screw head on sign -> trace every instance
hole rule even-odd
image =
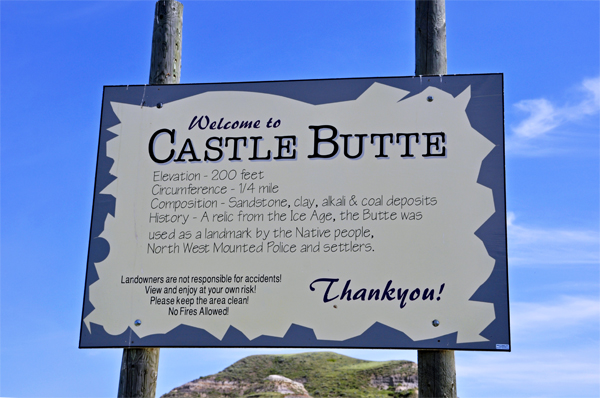
[[[163,107],[163,103],[159,103],[155,106],[160,109],[161,108]]]
[[[140,326],[142,322],[140,322],[142,321],[138,319],[134,321],[134,325],[136,326]]]
[[[435,327],[438,327],[440,323],[437,319],[436,319],[432,321],[432,325]]]
[[[432,102],[433,101],[433,97],[432,96],[428,96],[427,99],[428,102]]]

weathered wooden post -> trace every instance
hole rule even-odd
[[[416,0],[415,48],[416,62],[415,75],[439,75],[447,73],[446,31],[445,4],[445,0]]]
[[[418,350],[418,386],[420,398],[435,398],[442,397],[457,398],[456,376],[454,351],[450,350]]]
[[[441,75],[447,73],[446,32],[445,0],[416,0],[415,51],[416,75]],[[419,397],[423,398],[438,397],[446,397],[453,398],[457,396],[455,361],[454,350],[418,350],[418,379]]]
[[[183,5],[175,0],[157,0],[155,7],[155,13],[152,42],[151,66],[149,80],[149,84],[175,84],[180,83],[182,31],[182,23]],[[160,348],[126,348],[123,352],[118,393],[118,397],[137,398],[147,397],[155,398]]]
[[[159,0],[156,4],[152,43],[151,67],[149,81],[150,84],[178,84],[180,80],[181,63],[182,25],[183,5],[177,1],[173,0]]]

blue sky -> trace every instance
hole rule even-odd
[[[447,1],[448,74],[504,72],[508,230],[512,344],[512,353],[456,352],[458,393],[461,397],[552,396],[595,397],[600,395],[600,326],[599,215],[600,3],[596,1]],[[103,85],[143,84],[148,82],[154,2],[86,1],[1,1],[1,276],[0,395],[24,397],[115,397],[122,350],[78,350],[78,345]],[[414,72],[414,1],[369,2],[319,1],[222,2],[186,1],[184,5],[182,83],[386,76],[411,76]],[[250,349],[162,349],[157,395],[202,375],[214,373],[246,355],[283,351]],[[343,354],[371,360],[416,359],[416,351],[340,350]]]

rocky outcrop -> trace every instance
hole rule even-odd
[[[398,369],[396,369],[394,373],[387,375],[372,375],[370,384],[371,386],[380,390],[392,390],[398,392],[410,390],[414,390],[418,388],[418,368],[416,363],[407,363],[407,364]]]
[[[279,375],[270,375],[261,382],[255,383],[249,383],[234,381],[220,381],[212,377],[197,379],[174,389],[162,397],[201,398],[209,398],[225,396],[230,397],[259,397],[263,395],[273,396],[274,395],[287,398],[311,398],[303,384]]]
[[[194,380],[172,390],[168,393],[162,396],[162,398],[171,397],[178,397],[185,398],[189,397],[200,398],[216,397],[221,396],[243,396],[244,392],[251,386],[247,383],[232,381],[218,381],[213,377],[207,377]]]
[[[275,392],[283,395],[288,398],[305,397],[310,398],[310,396],[301,382],[294,381],[285,377],[278,375],[271,375],[265,380],[264,387],[256,391],[259,392]]]

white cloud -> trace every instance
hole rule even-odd
[[[456,354],[458,392],[461,397],[477,396],[496,397],[512,396],[517,397],[573,397],[596,396],[600,387],[600,365],[598,332],[600,328],[600,302],[597,297],[577,296],[562,296],[551,301],[541,302],[511,302],[511,353],[475,352],[461,352]]]
[[[585,115],[591,115],[599,112],[600,106],[600,76],[595,78],[589,79],[584,80],[582,84],[583,88],[587,93],[587,99],[582,102],[582,108],[580,112]]]
[[[512,153],[535,155],[546,154],[566,149],[564,139],[573,136],[579,128],[574,126],[600,113],[600,77],[594,78],[584,79],[577,89],[578,94],[576,100],[562,104],[556,104],[545,98],[529,99],[520,101],[514,105],[517,110],[527,115],[522,121],[512,127],[512,133],[507,140],[507,150]]]
[[[529,113],[529,117],[513,128],[513,130],[517,136],[528,138],[534,138],[546,133],[555,128],[560,124],[559,112],[551,102],[543,98],[540,99],[523,100],[515,104],[516,108],[524,112]]]
[[[598,264],[600,260],[600,235],[597,230],[544,228],[538,228],[520,225],[516,223],[514,213],[509,212],[507,216],[509,260],[509,265],[589,264]]]
[[[517,302],[511,304],[511,328],[514,334],[521,338],[525,338],[531,334],[538,335],[542,329],[546,337],[554,333],[562,335],[567,331],[583,327],[587,324],[592,327],[595,322],[596,328],[599,326],[600,316],[600,302],[597,297],[562,296],[551,302]]]
[[[597,397],[599,385],[598,345],[572,350],[561,348],[561,342],[549,342],[548,349],[535,350],[513,346],[513,351],[509,353],[479,352],[461,352],[456,354],[457,380],[458,393],[460,397]]]

